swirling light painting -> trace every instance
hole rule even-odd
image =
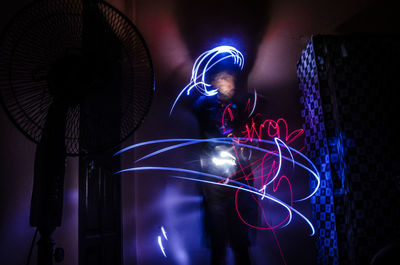
[[[275,120],[266,118],[260,113],[256,113],[257,93],[254,92],[254,96],[248,98],[245,110],[248,119],[239,133],[226,132],[230,137],[202,139],[177,138],[149,140],[126,147],[114,155],[119,155],[128,151],[151,146],[157,149],[135,159],[133,167],[121,169],[117,174],[124,172],[162,171],[172,178],[190,182],[198,182],[207,185],[215,185],[230,189],[235,190],[235,207],[237,216],[248,226],[254,229],[273,231],[278,247],[279,243],[274,231],[289,226],[295,216],[300,218],[311,236],[315,233],[312,222],[296,208],[296,203],[309,199],[318,191],[320,180],[319,174],[314,164],[301,152],[304,147],[296,149],[293,146],[296,140],[300,140],[304,132],[301,128],[290,131],[286,119],[280,118]],[[231,60],[234,65],[241,69],[244,63],[244,57],[236,48],[229,46],[219,46],[204,53],[195,61],[190,82],[179,94],[173,103],[170,111],[171,115],[177,102],[184,94],[188,95],[195,89],[200,95],[212,96],[218,93],[205,78],[208,71],[220,62],[226,60]],[[184,148],[194,148],[205,143],[211,143],[231,146],[230,151],[222,150],[209,159],[215,167],[227,168],[232,167],[239,170],[221,175],[201,171],[197,168],[166,166],[162,166],[155,164],[146,164],[146,161],[157,161],[156,158]],[[309,175],[317,181],[317,186],[307,194],[295,198],[295,188],[292,181],[295,175],[289,175],[296,170],[304,172],[302,175],[308,179]],[[259,215],[262,222],[253,223],[245,218],[241,213],[242,209],[238,204],[238,199],[244,193],[250,194],[257,206]],[[163,256],[167,257],[166,248],[168,241],[165,227],[161,225],[161,230],[156,240]],[[279,221],[270,222],[267,217],[271,204],[280,207],[284,213]],[[232,105],[228,104],[222,113],[221,124],[223,125],[233,121],[237,118],[232,110]],[[245,165],[241,164],[240,153],[244,151],[252,157],[250,163]],[[286,264],[282,249],[280,251],[283,263]],[[280,194],[288,194],[288,196],[280,196]]]

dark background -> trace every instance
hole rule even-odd
[[[109,2],[131,18],[143,35],[150,49],[156,73],[156,90],[151,109],[143,125],[124,145],[135,142],[162,138],[197,137],[197,126],[194,117],[181,105],[177,105],[175,117],[169,119],[167,113],[178,92],[189,80],[191,68],[195,59],[201,52],[220,44],[231,44],[243,51],[246,59],[244,72],[248,73],[248,89],[255,88],[264,98],[262,109],[264,115],[274,119],[282,117],[287,120],[290,130],[300,128],[303,122],[300,113],[299,91],[297,82],[296,65],[301,53],[313,34],[344,34],[362,32],[383,34],[399,33],[398,7],[391,1],[357,0],[322,1],[318,0],[224,1],[150,0],[114,0]],[[124,260],[127,264],[163,264],[204,264],[208,258],[201,237],[201,218],[199,208],[199,199],[195,185],[171,181],[161,176],[151,174],[135,176],[127,174],[122,176],[123,237]],[[0,114],[0,264],[25,264],[34,231],[29,225],[29,210],[31,194],[35,146],[16,129],[1,109]],[[65,261],[61,264],[78,264],[78,158],[69,158],[66,174],[63,224],[54,234],[57,244],[65,249]],[[300,220],[295,219],[289,227],[276,232],[288,264],[315,264],[314,238],[308,236],[308,230]],[[263,232],[258,234],[258,244],[252,249],[258,264],[282,264],[276,245],[270,232]],[[164,261],[155,242],[159,225],[170,227],[169,234],[176,239],[169,250],[172,254]],[[0,1],[0,28],[4,27],[17,11],[31,1]],[[178,165],[184,162],[183,158],[176,157],[159,162]],[[298,208],[307,216],[311,217],[310,206],[306,202]],[[308,190],[307,178],[299,185],[300,190]],[[130,157],[125,157],[122,167],[132,165]],[[35,264],[34,256],[31,264]]]

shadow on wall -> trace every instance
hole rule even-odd
[[[241,51],[245,58],[245,63],[243,71],[245,85],[247,82],[247,77],[253,67],[258,48],[261,42],[269,21],[269,1],[262,1],[252,0],[236,2],[228,0],[215,1],[209,0],[205,0],[195,4],[191,1],[182,0],[178,0],[176,6],[175,14],[177,19],[179,29],[191,55],[194,59],[203,52],[219,45],[230,45],[235,47]]]

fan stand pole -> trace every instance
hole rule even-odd
[[[37,244],[38,244],[38,264],[36,265],[52,265],[53,263],[54,249],[55,242],[51,237],[52,233],[54,232],[55,228],[48,228],[40,227],[42,228],[38,228],[38,230],[40,234],[40,238]]]
[[[65,119],[68,108],[66,104],[58,98],[54,98],[53,102],[49,108],[40,143],[38,144],[35,157],[34,178],[34,185],[32,195],[30,221],[31,226],[37,227],[40,234],[40,238],[38,242],[38,254],[37,265],[52,265],[54,257],[54,248],[55,242],[51,237],[56,228],[61,226],[63,203],[63,196],[65,165],[65,145],[64,141],[65,133]]]

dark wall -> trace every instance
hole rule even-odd
[[[288,122],[290,129],[301,128],[303,121],[300,115],[300,95],[297,82],[296,65],[302,51],[314,33],[336,33],[338,27],[370,7],[373,1],[330,2],[310,1],[272,1],[267,4],[258,5],[250,1],[229,5],[222,1],[212,4],[207,1],[171,1],[138,1],[137,25],[144,35],[152,53],[156,72],[156,91],[152,109],[147,119],[136,135],[136,141],[176,137],[191,137],[197,134],[197,126],[194,118],[183,103],[177,105],[172,118],[168,118],[167,114],[176,95],[188,82],[193,62],[201,52],[224,42],[238,46],[246,56],[246,71],[248,75],[248,89],[257,89],[265,102],[262,108],[263,114],[274,119],[284,117]],[[205,264],[208,254],[201,238],[201,226],[199,215],[183,216],[182,212],[196,212],[201,208],[195,199],[189,206],[187,201],[198,194],[194,185],[173,182],[160,173],[154,173],[136,175],[137,223],[137,240],[138,262],[145,264],[159,263],[164,259],[153,242],[159,226],[163,224],[170,228],[173,235],[180,238],[167,260],[173,264]],[[314,243],[313,238],[309,238],[302,222],[296,219],[290,226],[276,232],[288,264],[313,264],[315,260]],[[258,245],[252,250],[257,258],[257,264],[282,264],[273,236],[268,232],[258,234]],[[183,153],[172,158],[166,157],[162,164],[184,165]],[[306,203],[301,209],[307,216],[311,216],[309,205]],[[300,189],[307,190],[309,184],[305,181],[299,184]],[[350,31],[357,31],[360,27],[354,26]],[[386,9],[383,4],[377,10]],[[384,23],[378,27],[387,28]],[[191,230],[186,227],[191,224]]]
[[[397,18],[385,3],[370,0],[332,1],[305,0],[299,1],[264,1],[261,5],[255,1],[215,1],[145,0],[128,1],[109,1],[130,16],[143,34],[152,55],[156,74],[156,90],[151,110],[143,125],[128,142],[177,137],[198,137],[196,121],[183,104],[179,104],[176,109],[177,115],[170,119],[167,114],[176,95],[188,82],[193,61],[201,52],[225,41],[241,48],[247,58],[245,71],[248,75],[248,88],[257,90],[264,98],[263,114],[274,119],[285,117],[291,129],[300,128],[302,124],[296,70],[296,63],[312,34],[342,32],[369,31],[369,25],[374,26],[374,31],[397,31],[391,24]],[[156,173],[126,176],[123,188],[124,222],[124,255],[126,264],[135,264],[136,257],[139,264],[159,264],[164,261],[155,240],[161,224],[171,227],[170,233],[176,238],[170,259],[171,264],[203,264],[208,255],[201,238],[200,200],[195,186],[188,183],[174,182]],[[1,170],[0,217],[0,264],[23,264],[26,258],[34,231],[28,223],[35,146],[15,129],[1,109],[0,114],[0,166]],[[69,159],[65,187],[63,227],[58,229],[55,234],[58,246],[64,247],[66,256],[64,264],[76,264],[78,251],[77,240],[77,159]],[[290,226],[276,232],[288,264],[314,264],[314,243],[303,223],[296,218]],[[259,249],[253,249],[259,255],[258,264],[282,264],[273,236],[268,232],[259,234]],[[1,1],[0,6],[0,28],[4,27],[14,14],[29,1]],[[169,158],[158,163],[181,165],[186,161],[181,156]],[[300,210],[311,217],[309,204],[305,203]],[[351,17],[357,17],[370,24],[351,21]],[[300,189],[307,190],[309,185],[305,182],[299,184]],[[125,157],[125,165],[132,164],[130,157]],[[379,20],[384,16],[392,19]],[[189,152],[182,155],[194,156]]]

